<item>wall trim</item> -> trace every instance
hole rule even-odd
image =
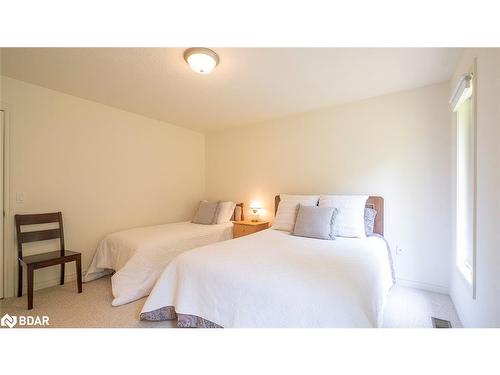
[[[37,282],[36,277],[36,270],[35,272],[35,276],[34,291],[47,288],[55,286],[59,286],[60,279],[58,277],[42,281]],[[65,284],[71,282],[76,282],[76,272],[69,274],[65,274]],[[23,283],[23,296],[27,293],[26,288],[26,283]],[[82,269],[82,278],[87,273],[87,269]],[[26,273],[25,270],[23,276],[26,277]],[[76,283],[75,284],[75,291],[76,289]]]
[[[399,286],[414,288],[437,293],[445,294],[449,295],[449,288],[433,284],[422,282],[397,278],[396,281],[396,285]],[[36,276],[35,281],[34,290],[37,290],[59,285],[59,279],[58,277],[43,281],[44,282],[36,282]],[[65,274],[65,283],[73,281],[76,281],[76,272],[71,274]],[[86,275],[87,271],[86,269],[82,269],[82,275]]]
[[[456,299],[453,292],[451,290],[450,292],[450,298],[456,311],[461,323],[462,323],[463,328],[471,328],[471,327],[468,323],[466,317],[462,312],[462,308],[458,302],[459,302],[459,299]]]
[[[396,278],[396,286],[409,287],[432,292],[449,295],[449,288],[429,283],[422,282],[411,280]],[[37,282],[35,278],[34,290],[38,290],[50,287],[59,285],[59,279],[58,277],[47,280],[41,282]],[[76,281],[76,272],[71,274],[65,274],[65,283],[69,282]],[[82,269],[82,275],[85,275],[87,273],[87,269]],[[24,286],[23,293],[25,293],[25,288]],[[26,286],[26,284],[23,285]]]
[[[412,280],[397,278],[396,281],[396,285],[406,287],[414,288],[432,292],[444,294],[449,295],[449,288],[447,287],[442,286],[434,284],[428,283]]]

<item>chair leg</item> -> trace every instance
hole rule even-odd
[[[34,309],[33,308],[33,298],[34,278],[34,268],[28,265],[27,270],[27,277],[28,297],[28,310]]]
[[[20,297],[22,296],[23,282],[23,269],[22,265],[20,261],[18,261],[18,292],[17,296]]]
[[[77,255],[79,256],[76,259],[76,265],[77,279],[78,293],[82,293],[82,276],[81,259],[81,255]]]
[[[65,275],[65,263],[63,263],[61,264],[60,275],[60,285],[64,285]]]

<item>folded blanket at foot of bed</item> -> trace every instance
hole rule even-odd
[[[224,328],[210,321],[194,315],[184,314],[177,314],[173,306],[167,306],[161,308],[154,311],[141,313],[140,318],[141,320],[158,321],[172,320],[177,319],[177,326],[183,328]]]

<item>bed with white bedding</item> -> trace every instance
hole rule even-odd
[[[189,251],[179,256],[168,265],[144,305],[140,316],[142,320],[177,320],[180,327],[381,327],[384,307],[388,292],[394,282],[391,253],[383,234],[384,204],[382,197],[355,196],[296,196],[284,195],[280,206],[280,196],[276,196],[275,203],[276,218],[272,228],[255,234]],[[335,201],[332,220],[328,215],[325,230],[329,232],[338,231],[340,236],[332,240],[318,239],[316,228],[312,221],[307,224],[316,238],[292,234],[295,220],[298,224],[306,216],[296,215],[303,203],[309,212],[314,205],[331,207],[330,203]],[[363,233],[351,229],[364,227]],[[319,209],[315,212],[321,214],[328,211]]]
[[[165,267],[173,259],[182,252],[198,247],[221,241],[232,239],[232,220],[239,220],[243,218],[243,203],[237,204],[229,201],[213,203],[218,206],[214,212],[213,223],[209,225],[190,222],[181,222],[152,226],[135,228],[110,234],[100,242],[90,266],[84,278],[85,283],[115,272],[111,278],[113,297],[112,305],[116,306],[128,303],[148,295]],[[212,203],[205,201],[201,201],[197,216],[202,205]]]
[[[393,283],[390,259],[385,240],[379,236],[363,238],[340,238],[330,241],[294,236],[287,232],[270,229],[244,237],[206,246],[183,253],[169,264],[154,287],[141,312],[141,320],[159,320],[178,319],[178,326],[211,327],[378,327],[382,324],[384,306],[387,294]]]

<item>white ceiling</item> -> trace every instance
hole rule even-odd
[[[183,48],[3,48],[2,53],[2,67],[4,75],[192,129],[205,132],[257,123],[280,117],[445,81],[450,79],[462,49],[432,48],[351,48],[212,48],[220,55],[220,64],[211,75],[202,75],[192,72],[182,58]]]

